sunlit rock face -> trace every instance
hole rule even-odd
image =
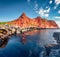
[[[30,27],[34,27],[45,28],[58,28],[58,25],[54,22],[56,21],[44,19],[40,17],[34,18],[30,18],[27,16],[26,15],[24,12],[19,18],[13,21],[9,22],[8,23],[8,24],[18,26],[22,28]]]

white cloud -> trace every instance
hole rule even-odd
[[[50,0],[49,3],[52,4],[52,0]]]
[[[60,20],[56,21],[56,23],[59,27],[60,29]]]
[[[60,0],[55,0],[55,4],[56,4],[54,7],[54,9],[56,9],[60,3]]]
[[[48,17],[49,15],[50,14],[45,14],[45,17]]]
[[[46,8],[49,8],[47,5]]]
[[[60,15],[60,10],[58,12]]]
[[[38,10],[38,6],[39,6],[37,2],[38,1],[34,1],[34,6],[33,10],[37,10],[36,11]]]
[[[45,11],[50,12],[50,8],[47,9],[49,10],[47,10]]]
[[[42,16],[44,16],[44,10],[42,9],[40,9],[38,13]]]
[[[35,5],[33,9],[36,10],[38,9],[38,4],[36,2]]]
[[[30,2],[30,0],[26,0],[29,2]]]
[[[60,16],[56,16],[53,18],[60,19]]]
[[[44,10],[45,13],[49,13],[50,12],[50,8],[46,9],[48,10]]]
[[[42,16],[44,17],[48,17],[49,16],[50,8],[49,8],[46,10],[45,10],[42,8],[41,8],[38,13]]]
[[[38,13],[37,9],[35,12]]]
[[[54,6],[54,9],[58,8],[56,7],[58,6]]]
[[[56,5],[60,4],[60,0],[55,0]]]

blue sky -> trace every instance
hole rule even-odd
[[[0,19],[1,23],[3,21],[10,21],[15,19],[19,17],[19,15],[20,17],[22,13],[25,12],[27,16],[31,17],[32,18],[36,18],[34,17],[41,16],[42,18],[46,18],[50,20],[54,20],[58,23],[60,24],[60,0],[0,0]]]

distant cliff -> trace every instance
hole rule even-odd
[[[8,24],[18,26],[22,28],[30,27],[34,27],[45,28],[58,28],[58,25],[54,22],[56,21],[44,19],[40,17],[34,18],[32,19],[25,15],[27,14],[23,13],[19,18],[13,21],[6,23]]]

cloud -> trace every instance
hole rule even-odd
[[[60,0],[55,0],[56,5],[60,4]]]
[[[60,10],[58,12],[60,15]]]
[[[47,5],[46,8],[49,8]]]
[[[42,8],[41,8],[38,13],[42,16],[44,17],[48,17],[49,16],[50,8],[49,8],[46,10],[45,10]]]
[[[56,21],[56,23],[59,27],[60,29],[60,20]]]
[[[56,9],[60,3],[60,0],[55,0],[55,4],[56,4],[54,7],[54,9]]]
[[[54,9],[58,8],[56,7],[58,6],[54,6]]]
[[[47,10],[45,11],[50,12],[50,8],[47,9],[49,10]]]
[[[45,17],[48,17],[49,15],[50,14],[45,14]]]
[[[50,4],[52,4],[52,0],[50,0],[49,3]]]
[[[38,13],[42,16],[44,16],[44,10],[42,9],[40,9]]]
[[[60,16],[56,16],[53,18],[60,19]]]
[[[30,0],[26,0],[29,2],[30,2]]]
[[[33,9],[33,10],[37,10],[38,8],[38,3],[36,1]]]

